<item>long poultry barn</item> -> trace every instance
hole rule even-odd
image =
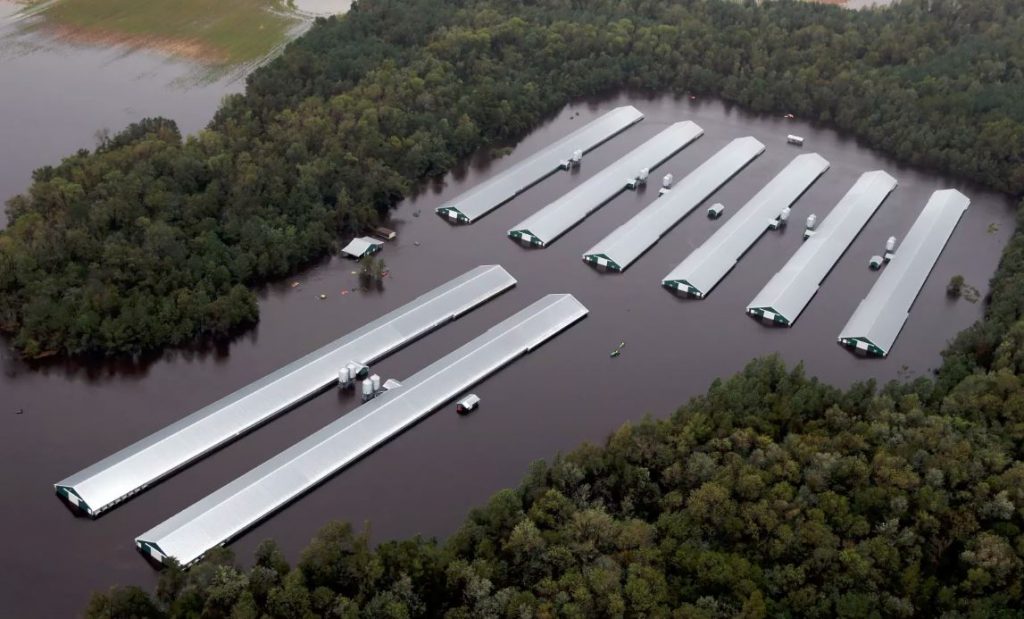
[[[438,214],[452,223],[469,224],[502,205],[559,169],[578,164],[574,157],[583,155],[642,120],[644,115],[632,106],[622,106],[614,109],[499,174],[483,182],[435,210]]]
[[[170,556],[186,567],[200,559],[209,549],[227,542],[381,444],[514,360],[536,348],[586,316],[588,310],[570,294],[555,294],[544,297],[402,382],[400,386],[386,392],[342,417],[135,539],[137,547],[147,557],[163,563]]]
[[[613,231],[583,255],[583,260],[587,263],[614,271],[621,272],[651,247],[667,232],[716,190],[728,181],[765,150],[765,146],[753,137],[741,137],[733,140],[683,179],[677,183],[664,195]]]
[[[948,189],[934,192],[892,258],[867,295],[860,303],[838,337],[839,343],[855,351],[869,355],[883,357],[888,354],[909,316],[910,309],[949,239],[970,203],[968,198],[956,190]]]
[[[334,384],[340,368],[351,362],[367,365],[465,313],[515,285],[516,280],[499,265],[485,265],[473,269],[351,333],[293,362],[55,484],[56,493],[80,512],[95,517],[161,479]]]
[[[747,312],[753,316],[782,326],[791,326],[813,298],[825,278],[846,250],[897,184],[897,180],[882,170],[864,173],[786,264],[755,297],[747,306]]]
[[[668,127],[560,198],[549,204],[507,232],[510,238],[534,247],[545,247],[628,187],[646,179],[646,174],[684,148],[703,134],[703,130],[692,121],[682,121]]]
[[[795,202],[829,167],[829,162],[816,153],[808,153],[795,158],[754,196],[744,206],[704,243],[686,257],[684,261],[663,278],[662,284],[667,288],[703,299],[725,276],[779,216],[783,210]]]

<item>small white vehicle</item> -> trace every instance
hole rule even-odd
[[[457,402],[456,411],[460,414],[467,414],[479,407],[480,399],[476,394],[469,394]]]

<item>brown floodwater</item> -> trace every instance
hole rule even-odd
[[[52,483],[292,360],[480,263],[500,263],[519,279],[518,287],[378,364],[381,377],[404,378],[546,293],[571,292],[592,310],[588,318],[473,389],[482,399],[481,409],[466,418],[445,407],[235,541],[231,546],[245,563],[260,540],[273,536],[292,560],[321,525],[332,518],[370,524],[373,539],[450,535],[469,509],[522,478],[529,463],[604,437],[622,424],[651,415],[664,418],[719,377],[734,373],[754,356],[778,353],[789,363],[804,362],[809,373],[836,384],[928,375],[950,337],[982,316],[983,304],[947,300],[944,284],[957,272],[983,293],[1013,226],[1013,205],[1006,197],[951,179],[899,165],[834,132],[799,121],[754,116],[716,101],[625,95],[569,106],[521,141],[510,155],[492,162],[478,161],[402,203],[393,216],[399,236],[382,253],[393,274],[382,291],[340,294],[356,284],[352,263],[337,258],[261,291],[261,324],[229,345],[206,352],[170,352],[143,367],[49,365],[32,369],[6,355],[0,380],[0,486],[6,494],[0,525],[5,537],[5,577],[0,580],[0,605],[14,617],[79,613],[92,591],[118,584],[154,585],[156,574],[134,549],[132,538],[355,407],[355,399],[329,391],[138,496],[95,521],[73,517],[53,494]],[[623,274],[600,273],[581,262],[582,252],[657,196],[656,187],[621,194],[545,250],[527,250],[504,237],[508,228],[673,122],[685,119],[696,121],[706,134],[652,173],[654,179],[671,170],[678,179],[733,138],[752,134],[767,145],[767,151],[711,198],[728,206],[724,218],[713,222],[696,210]],[[858,358],[835,344],[836,335],[877,276],[866,264],[891,234],[902,238],[933,190],[956,186],[973,201],[923,290],[890,356],[883,360]],[[900,184],[852,245],[793,329],[768,328],[744,315],[744,306],[800,245],[801,222],[812,211],[823,217],[864,170],[887,169]],[[659,280],[799,152],[820,152],[832,166],[795,205],[790,230],[765,235],[705,301],[681,300],[660,287]],[[587,156],[579,173],[554,175],[470,227],[452,227],[432,212],[443,202],[616,105],[635,104],[648,118]],[[785,144],[788,132],[807,137],[803,150]],[[608,353],[624,340],[622,356],[612,359]]]

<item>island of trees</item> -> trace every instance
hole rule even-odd
[[[228,98],[207,129],[184,140],[172,121],[151,118],[35,174],[30,190],[8,202],[9,228],[0,234],[0,325],[23,355],[129,355],[231,334],[259,319],[252,287],[330,254],[339,238],[362,230],[424,179],[442,174],[474,150],[518,138],[568,101],[621,88],[713,94],[756,111],[787,112],[831,124],[896,157],[1017,194],[1024,192],[1024,77],[1020,2],[1013,0],[909,0],[890,10],[859,12],[800,2],[723,2],[703,0],[545,0],[525,3],[500,0],[361,0],[345,18],[322,20],[277,59],[249,76],[245,94]]]

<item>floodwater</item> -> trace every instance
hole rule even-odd
[[[382,254],[393,274],[382,291],[340,294],[356,284],[352,262],[334,259],[299,275],[262,290],[260,326],[229,345],[204,353],[171,352],[142,368],[50,366],[32,369],[7,357],[0,375],[0,487],[6,493],[0,527],[5,533],[5,578],[0,579],[0,603],[12,616],[67,615],[80,611],[91,591],[117,584],[153,585],[157,575],[133,548],[134,537],[355,407],[355,398],[329,391],[93,521],[73,517],[54,495],[51,484],[478,264],[501,263],[520,281],[516,288],[378,364],[380,376],[402,379],[548,292],[571,292],[590,308],[591,316],[473,389],[482,399],[481,409],[466,418],[445,407],[237,540],[232,547],[246,563],[260,540],[273,536],[292,560],[321,525],[332,518],[370,524],[374,540],[415,535],[446,536],[457,527],[469,509],[522,478],[529,463],[604,437],[621,425],[651,415],[665,417],[717,378],[739,371],[751,357],[777,352],[789,363],[804,362],[809,373],[835,383],[925,375],[938,364],[947,339],[982,316],[982,304],[948,300],[943,288],[957,272],[983,292],[1012,230],[1013,204],[1001,195],[899,165],[826,128],[797,121],[752,116],[716,101],[623,95],[568,107],[519,143],[510,156],[455,172],[399,206],[393,224],[400,236]],[[727,205],[725,217],[713,222],[696,210],[623,274],[601,273],[581,262],[582,252],[657,196],[656,184],[639,193],[625,192],[547,248],[529,250],[505,238],[505,230],[670,124],[686,118],[699,123],[706,134],[651,174],[653,180],[670,171],[680,178],[734,137],[754,134],[768,150],[710,199]],[[932,191],[947,187],[959,188],[974,200],[921,294],[889,359],[859,359],[836,344],[836,335],[877,276],[866,264],[891,234],[902,238]],[[745,315],[742,309],[801,243],[801,222],[812,211],[823,217],[862,172],[882,168],[901,183],[861,233],[792,330],[765,327]],[[819,151],[833,165],[795,205],[790,230],[767,233],[705,301],[679,299],[660,287],[659,281],[796,154]],[[433,213],[433,208],[614,106],[635,104],[648,118],[586,156],[579,172],[556,174],[471,226],[452,227]],[[803,150],[784,143],[787,132],[807,137]],[[626,344],[619,358],[608,355],[621,341]]]
[[[207,124],[223,96],[244,89],[244,80],[236,74],[213,78],[195,65],[166,58],[154,53],[69,45],[48,39],[44,34],[23,32],[19,4],[0,0],[0,205],[28,188],[33,170],[45,165],[54,165],[78,149],[96,147],[96,132],[107,128],[113,133],[145,117],[162,116],[174,119],[184,134],[197,132]],[[7,223],[4,209],[0,207],[0,229]]]

